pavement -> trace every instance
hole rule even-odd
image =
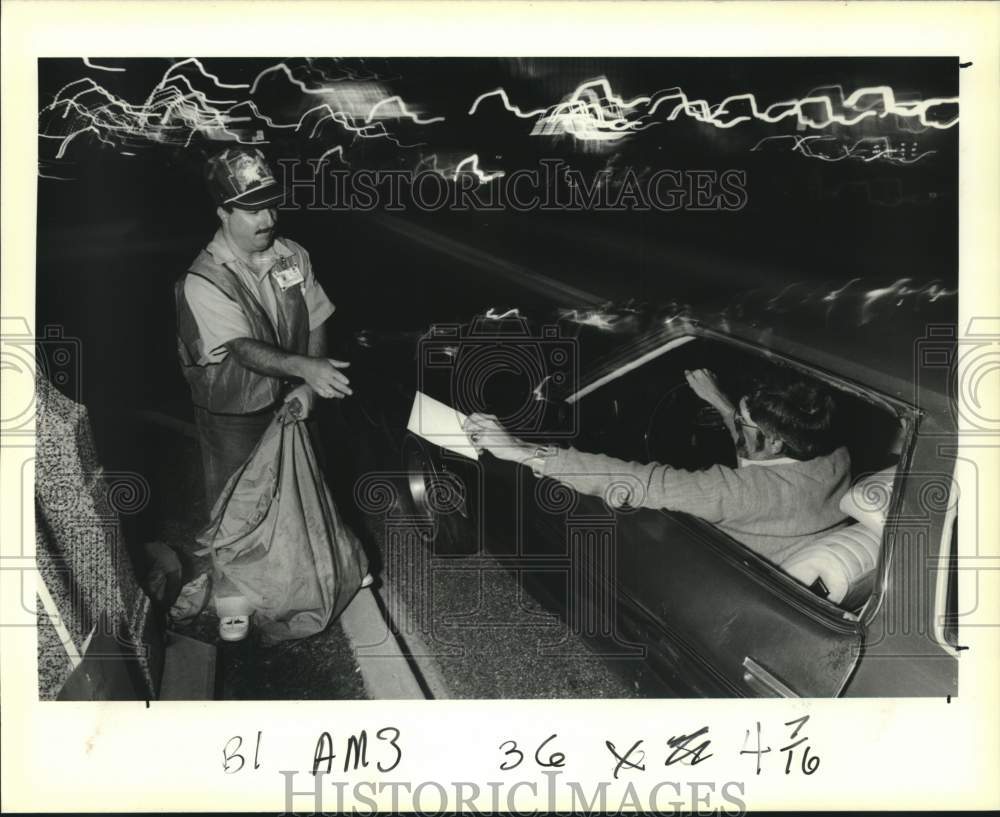
[[[614,666],[533,595],[526,585],[527,577],[486,553],[438,556],[429,544],[404,527],[389,523],[380,539],[387,565],[382,593],[409,651],[421,665],[431,666],[444,687],[435,697],[471,699],[626,698],[643,694],[634,671],[642,669],[636,665]]]
[[[263,648],[253,638],[234,644],[217,640],[217,618],[207,609],[194,622],[177,628],[178,633],[218,646],[217,698],[226,699],[262,699],[625,698],[642,694],[634,663],[618,667],[600,655],[527,590],[524,578],[486,553],[437,557],[425,534],[414,525],[399,524],[394,505],[355,519],[355,528],[383,566],[374,586],[360,590],[343,614],[321,634],[299,641]],[[209,569],[208,557],[195,555],[194,538],[204,513],[199,454],[192,428],[184,421],[152,414],[144,416],[147,446],[161,455],[149,458],[158,465],[148,476],[157,511],[156,536],[182,555],[186,581]]]
[[[217,639],[218,619],[208,607],[192,622],[174,627],[177,633],[217,647],[216,698],[226,700],[316,699],[321,700],[362,699],[372,697],[354,655],[354,649],[340,623],[334,621],[324,632],[302,640],[263,647],[252,637],[242,642],[228,643]],[[167,422],[154,414],[144,417],[143,440],[150,464],[143,472],[150,486],[149,512],[154,517],[145,535],[165,543],[181,557],[185,582],[211,569],[209,556],[196,556],[195,536],[206,517],[199,449],[191,427],[183,421],[171,417]]]

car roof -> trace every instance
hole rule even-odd
[[[623,307],[611,305],[599,310],[610,332],[631,325],[633,332],[624,331],[626,344],[597,364],[596,376],[683,333],[737,340],[799,361],[824,372],[941,416],[950,415],[949,385],[957,338],[957,291],[937,281],[919,282],[905,278],[886,283],[857,280],[833,284],[791,284],[778,293],[750,289],[735,294],[720,304],[696,308],[679,302],[651,307],[631,304]],[[577,322],[596,327],[600,324],[593,316],[577,312]]]

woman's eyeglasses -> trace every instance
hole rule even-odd
[[[760,427],[744,419],[738,411],[734,413],[734,424],[738,427],[753,428],[761,431]]]

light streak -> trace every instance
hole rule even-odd
[[[354,140],[361,138],[369,139],[376,138],[385,138],[402,148],[415,147],[419,144],[405,145],[387,131],[382,122],[375,122],[370,124],[356,125],[353,117],[348,113],[339,110],[335,111],[329,104],[325,103],[309,109],[301,116],[295,129],[299,130],[311,114],[315,112],[325,110],[326,113],[314,122],[309,138],[315,138],[322,124],[327,121],[334,121],[352,134]]]
[[[401,97],[397,95],[393,95],[376,103],[371,109],[365,119],[365,123],[371,123],[375,116],[375,111],[383,106],[395,103],[398,107],[400,112],[399,116],[390,118],[408,117],[417,124],[425,125],[445,121],[445,117],[441,116],[422,119],[416,114],[410,111]]]
[[[567,134],[582,142],[617,142],[635,131],[643,129],[649,125],[630,119],[632,109],[648,104],[652,99],[647,96],[639,96],[627,101],[613,91],[607,78],[602,76],[582,83],[564,100],[553,106],[527,111],[512,103],[505,89],[497,88],[479,95],[473,102],[468,111],[469,115],[474,115],[483,101],[494,96],[498,97],[506,110],[519,118],[536,120],[531,134],[538,136],[555,136]]]
[[[727,112],[733,102],[746,102],[751,113],[735,118],[740,123],[753,119],[773,124],[794,116],[798,125],[815,129],[823,129],[833,125],[852,126],[865,119],[877,116],[881,118],[892,115],[905,120],[915,119],[923,126],[946,130],[958,123],[958,115],[944,122],[928,119],[929,109],[949,105],[958,105],[958,98],[933,98],[920,101],[900,101],[890,86],[871,86],[860,88],[846,96],[841,85],[828,86],[839,98],[840,107],[857,112],[856,116],[836,113],[831,95],[815,93],[820,89],[815,89],[801,99],[795,98],[774,103],[761,110],[754,94],[746,92],[729,96],[713,107],[706,100],[690,100],[680,87],[669,89],[656,97],[648,112],[653,115],[663,103],[676,99],[680,100],[667,117],[667,121],[674,121],[682,112],[699,121],[719,127],[731,127],[735,122],[721,122],[719,115]],[[826,115],[821,118],[814,118],[807,115],[803,108],[812,105],[819,106]],[[865,97],[876,97],[874,101],[864,107],[859,103]],[[882,108],[881,113],[873,109],[880,101]]]
[[[353,134],[354,141],[358,138],[368,139],[385,138],[400,147],[413,147],[417,145],[404,145],[395,137],[387,131],[381,122],[376,122],[369,125],[356,126],[349,115],[342,112],[336,112],[329,118],[336,122]],[[315,126],[313,132],[317,131]]]
[[[85,77],[68,83],[58,90],[54,97],[54,101],[41,110],[54,110],[57,105],[64,104],[75,104],[78,97],[91,92],[97,93],[105,97],[109,102],[123,105],[127,104],[120,100],[89,77]],[[78,84],[84,84],[88,86],[72,96],[65,99],[62,98],[63,92]]]
[[[340,78],[355,81],[359,81],[376,80],[381,78],[376,73],[369,71],[367,75],[355,70],[348,65],[342,63],[342,58],[332,58],[334,62],[338,63],[338,68],[344,76]],[[335,79],[329,75],[320,67],[315,65],[315,58],[309,57],[303,57],[305,63],[309,66],[310,70],[317,71],[322,75],[325,81],[332,81]]]
[[[332,84],[343,83],[359,84],[382,79],[377,73],[370,71],[366,73],[356,70],[336,59],[333,60],[338,63],[337,68],[341,75],[335,76],[315,64],[314,59],[307,56],[304,60],[311,74],[319,74],[319,86],[310,88],[292,74],[292,70],[287,63],[283,62],[270,66],[258,73],[250,87],[250,94],[256,93],[261,80],[267,75],[277,72],[283,73],[287,79],[304,93],[317,95],[327,93]]]
[[[440,158],[435,152],[427,156],[421,155],[420,159],[414,167],[413,172],[418,173],[422,170],[429,170],[450,181],[457,181],[459,172],[474,173],[479,180],[479,184],[486,184],[504,175],[504,171],[498,171],[494,173],[487,173],[479,169],[479,153],[474,153],[460,160],[453,165],[449,164],[442,167]],[[468,169],[464,165],[469,165]]]
[[[189,58],[170,64],[140,104],[121,98],[88,76],[73,80],[59,89],[51,102],[40,110],[40,138],[58,140],[55,158],[62,159],[80,134],[90,131],[103,143],[130,153],[142,144],[178,144],[188,147],[197,134],[210,140],[260,145],[268,143],[260,130],[246,134],[256,121],[271,129],[299,131],[315,117],[309,138],[316,138],[323,123],[331,119],[351,134],[352,139],[385,139],[400,148],[414,147],[423,143],[405,144],[393,135],[380,120],[406,119],[419,126],[443,121],[443,117],[425,117],[377,82],[354,80],[362,75],[341,67],[352,82],[342,85],[344,77],[333,78],[307,60],[310,76],[323,76],[323,83],[315,87],[297,78],[287,62],[277,63],[259,72],[252,83],[226,82],[206,68],[198,58]],[[276,73],[282,74],[304,93],[325,97],[326,103],[311,108],[296,121],[287,122],[261,111],[258,100],[251,98],[266,77]],[[198,75],[212,83],[208,93],[192,85],[192,77]],[[218,89],[231,93],[215,95]]]
[[[56,155],[57,160],[63,158],[67,147],[78,136],[87,132],[91,132],[95,134],[99,140],[113,147],[113,143],[103,137],[97,127],[92,125],[80,129],[72,133],[64,139]]]
[[[773,142],[788,140],[793,140],[794,144],[790,147],[790,152],[798,151],[803,149],[803,145],[811,141],[820,140],[832,140],[837,138],[833,136],[827,136],[809,135],[805,136],[789,135],[782,134],[764,137],[751,148],[751,153],[761,149],[763,145]]]
[[[344,158],[343,142],[383,138],[398,148],[413,148],[425,143],[404,144],[386,123],[393,120],[421,127],[446,121],[444,116],[431,116],[388,89],[374,74],[339,63],[331,70],[308,58],[303,62],[278,62],[259,71],[251,82],[226,82],[195,57],[171,63],[140,104],[120,97],[88,76],[66,83],[40,112],[39,137],[56,141],[55,158],[62,160],[84,132],[94,134],[101,143],[133,156],[137,147],[160,144],[190,146],[197,135],[211,141],[265,145],[268,129],[291,131],[325,142],[323,156]],[[514,104],[502,86],[476,96],[467,112],[473,116],[487,100],[496,98],[508,114],[532,122],[531,136],[566,136],[595,149],[611,147],[643,130],[684,118],[723,130],[754,123],[795,125],[810,132],[890,119],[907,131],[950,128],[958,122],[957,98],[908,99],[887,85],[866,86],[846,93],[840,85],[820,86],[803,96],[765,104],[752,92],[733,93],[717,103],[689,97],[680,86],[625,98],[604,75],[582,82],[560,101],[547,107],[528,109]],[[779,138],[788,141],[791,151],[828,163],[847,159],[912,164],[935,154],[933,150],[917,152],[915,143],[895,147],[885,135],[851,139],[814,134],[764,136],[751,151]],[[311,102],[306,112],[290,120],[261,109],[262,100],[254,97],[269,77],[283,77]],[[481,170],[478,153],[462,157],[453,168],[441,169],[435,155],[432,169],[453,180],[468,171],[485,184],[503,176],[506,172]],[[322,127],[331,120],[351,137],[324,138]],[[127,69],[82,60],[88,69],[120,73]]]
[[[297,87],[304,93],[314,95],[323,94],[328,90],[325,85],[318,88],[310,88],[303,82],[294,77],[289,67],[286,63],[282,62],[265,69],[258,73],[250,87],[249,92],[252,95],[257,92],[260,81],[266,76],[275,72],[280,72],[284,74],[289,81]]]
[[[262,112],[253,100],[244,100],[235,104],[229,111],[231,117],[232,112],[243,106],[248,107],[253,115],[262,120],[271,128],[280,129],[299,129],[301,122],[297,123],[281,123],[274,120]]]
[[[487,183],[505,175],[505,171],[497,171],[490,173],[482,171],[479,167],[479,159],[478,154],[472,154],[459,162],[454,171],[453,179],[457,180],[460,172],[464,171],[474,173],[481,183]],[[469,167],[465,168],[468,163]]]
[[[838,141],[837,137],[829,135],[798,136],[794,135],[776,135],[763,138],[751,148],[751,152],[760,150],[763,145],[773,142],[794,140],[789,152],[799,152],[805,156],[829,162],[837,162],[853,158],[867,163],[880,159],[900,164],[913,164],[929,156],[936,154],[935,150],[924,151],[911,157],[906,157],[903,148],[893,148],[887,136],[865,137],[857,140],[851,145]],[[820,142],[836,142],[843,152],[839,155],[833,156],[815,151],[811,145]]]
[[[615,93],[605,76],[583,82],[564,101],[549,107],[526,111],[511,102],[505,88],[497,88],[479,95],[469,108],[469,115],[475,114],[483,100],[496,96],[500,99],[505,109],[519,118],[536,120],[531,135],[544,136],[568,134],[580,141],[614,143],[660,122],[674,122],[683,116],[719,129],[729,129],[753,121],[775,124],[792,118],[799,127],[820,131],[835,125],[851,127],[867,119],[894,117],[909,131],[917,127],[945,130],[958,123],[958,113],[946,120],[931,118],[931,112],[942,107],[958,105],[958,98],[932,98],[925,100],[902,100],[891,87],[883,85],[861,87],[847,95],[839,84],[812,89],[805,97],[782,100],[763,107],[754,93],[744,92],[730,95],[714,105],[703,99],[692,99],[679,87],[660,90],[650,95],[640,95],[628,100]],[[652,119],[662,106],[667,112],[659,119]],[[803,143],[798,142],[792,150],[799,149]]]
[[[327,87],[323,95],[323,101],[329,108],[356,118],[363,119],[375,108],[384,103],[388,103],[392,98],[388,88],[381,83],[365,81],[356,81],[348,83],[340,81]],[[392,118],[387,115],[379,118]]]
[[[532,391],[533,397],[536,402],[541,402],[546,400],[546,398],[542,392],[545,385],[549,379],[551,379],[552,375],[546,375]]]
[[[834,302],[843,295],[843,293],[847,290],[854,284],[862,280],[860,279],[862,278],[856,277],[849,280],[848,282],[838,289],[832,290],[830,292],[823,296],[821,300],[825,302]]]
[[[498,315],[493,308],[489,308],[483,316],[485,319],[496,320],[503,320],[509,318],[521,318],[519,308],[512,308]]]
[[[195,58],[187,58],[171,66],[164,75],[163,80],[164,80],[175,71],[188,64],[194,65],[201,74],[215,83],[219,88],[238,89],[245,89],[249,87],[246,83],[225,83],[220,80],[219,77],[207,71],[199,59]]]
[[[211,99],[205,93],[195,89],[188,78],[182,74],[169,75],[165,74],[159,83],[155,86],[147,98],[145,105],[150,107],[161,94],[168,97],[173,101],[179,99],[185,99],[190,95],[210,106],[233,104],[239,101],[235,99]],[[170,84],[182,83],[187,86],[188,92],[179,96],[180,91]]]
[[[637,131],[644,129],[652,124],[630,119],[631,109],[650,103],[651,97],[641,95],[628,102],[614,93],[606,77],[601,77],[580,84],[567,99],[552,107],[536,122],[531,135],[553,135],[568,134],[582,142],[616,142]]]
[[[948,289],[935,280],[921,286],[911,286],[912,278],[902,278],[887,287],[873,289],[865,293],[861,304],[860,319],[861,324],[868,323],[874,316],[874,312],[877,307],[885,306],[892,300],[894,308],[902,306],[907,298],[915,298],[932,303],[944,297],[951,297],[957,295],[957,289]]]
[[[501,87],[488,92],[483,93],[475,99],[468,112],[468,115],[473,115],[482,101],[493,96],[499,96],[502,101],[504,108],[519,118],[534,118],[542,115],[546,113],[548,109],[544,108],[531,111],[523,111],[517,106],[511,103],[505,90]]]
[[[437,155],[436,153],[426,157],[422,156],[414,168],[414,173],[418,173],[423,169],[425,169],[440,173],[446,177],[447,173],[439,168]]]
[[[591,326],[603,331],[611,331],[620,316],[608,314],[604,312],[596,310],[586,310],[582,311],[575,309],[561,312],[560,319],[584,326]]]
[[[350,165],[344,157],[344,150],[342,145],[337,145],[327,150],[320,156],[318,161],[321,162],[325,160],[328,156],[337,155],[342,163],[349,167]]]
[[[606,99],[612,104],[624,108],[632,108],[642,104],[647,104],[651,101],[651,97],[641,95],[628,102],[613,93],[609,82],[605,76],[582,83],[571,96],[571,101],[583,96],[594,99]],[[598,95],[593,91],[595,87],[600,89],[603,93]]]
[[[464,157],[453,166],[449,165],[442,167],[437,152],[426,156],[422,156],[413,169],[415,174],[424,170],[431,171],[451,181],[457,181],[459,172],[473,172],[479,180],[480,184],[488,183],[505,175],[504,171],[499,171],[492,173],[482,171],[479,167],[479,158],[477,153]],[[469,165],[468,169],[464,165]]]
[[[258,140],[245,140],[229,126],[250,120],[244,117],[230,116],[215,106],[236,100],[211,100],[204,92],[194,89],[187,77],[174,73],[186,64],[195,64],[203,75],[215,82],[219,79],[203,69],[196,60],[185,60],[170,67],[156,84],[143,103],[136,105],[118,97],[90,78],[75,80],[60,88],[52,102],[43,108],[41,114],[61,110],[61,120],[69,120],[72,112],[74,121],[69,132],[58,135],[61,141],[56,158],[62,158],[77,135],[87,130],[94,132],[102,142],[115,147],[114,137],[125,146],[144,140],[161,143],[181,143],[188,145],[194,134],[200,132],[247,144]],[[82,99],[92,94],[100,98],[100,103],[83,104]],[[49,137],[53,135],[42,132],[40,136]]]
[[[98,70],[109,72],[126,72],[126,69],[122,67],[112,67],[99,65],[92,62],[89,58],[85,57],[81,59],[87,67]]]
[[[294,127],[299,130],[311,114],[317,111],[325,110],[327,115],[318,119],[314,124],[312,132],[310,134],[310,138],[315,138],[316,132],[320,124],[328,119],[332,119],[338,115],[329,104],[325,103],[309,109],[302,115]]]
[[[748,303],[757,303],[757,298],[763,296],[762,309],[767,312],[788,316],[797,312],[805,316],[813,315],[813,309],[822,308],[826,320],[838,322],[846,320],[862,326],[877,318],[892,319],[898,309],[908,306],[913,309],[958,295],[958,289],[945,287],[938,279],[916,284],[911,277],[901,278],[889,284],[866,290],[863,278],[856,277],[832,287],[829,283],[813,286],[802,283],[788,285],[775,295],[768,297],[769,293],[755,290],[740,298],[741,309]]]

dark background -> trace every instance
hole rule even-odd
[[[292,132],[252,115],[246,132],[261,131],[272,158],[316,157],[339,143],[353,169],[410,169],[434,153],[446,164],[476,152],[485,170],[534,169],[540,158],[559,158],[588,175],[601,168],[743,170],[747,175],[748,206],[737,212],[397,213],[390,218],[443,238],[440,246],[419,244],[384,226],[384,214],[317,210],[283,213],[280,231],[306,245],[322,285],[339,308],[330,326],[344,355],[359,329],[420,331],[433,322],[465,320],[487,308],[537,310],[578,305],[539,290],[531,276],[541,275],[612,300],[705,302],[738,298],[745,289],[780,290],[791,283],[861,280],[877,285],[905,278],[957,287],[957,127],[912,133],[895,117],[873,117],[853,127],[799,132],[790,120],[776,124],[753,122],[723,130],[682,116],[631,136],[609,149],[592,151],[571,139],[532,138],[530,121],[509,115],[495,98],[484,102],[475,116],[466,114],[475,96],[501,86],[522,110],[555,104],[585,80],[604,75],[625,99],[678,85],[693,99],[715,103],[732,94],[753,92],[762,107],[838,83],[848,93],[863,86],[890,85],[901,99],[958,96],[957,59],[439,59],[285,60],[307,88],[344,90],[372,83],[402,96],[413,109],[447,121],[423,126],[404,120],[386,122],[396,139],[356,139],[334,123]],[[41,138],[38,199],[36,328],[60,327],[64,336],[78,339],[79,371],[64,388],[90,407],[102,446],[121,438],[120,417],[148,408],[185,419],[190,413],[188,395],[175,358],[173,284],[211,237],[217,222],[200,178],[204,157],[223,145],[208,130],[180,128],[159,139],[140,132],[79,135],[57,159],[58,138]],[[116,105],[92,90],[66,118],[64,108],[45,110],[66,83],[88,76],[117,98],[139,106],[177,59],[93,60],[97,64],[127,69],[116,73],[91,69],[78,59],[39,61],[40,133],[65,137],[97,107],[116,113]],[[830,163],[788,149],[749,150],[766,135],[830,133],[847,145],[864,136],[882,136],[935,153],[912,164],[854,158]],[[302,91],[279,72],[262,77],[252,100],[273,122],[292,122],[323,98]],[[276,60],[206,59],[200,63],[227,83],[249,83]],[[190,65],[182,71],[192,91],[213,99],[247,99],[247,92],[221,89]],[[488,265],[471,265],[447,241],[473,248],[509,271],[491,276]]]

